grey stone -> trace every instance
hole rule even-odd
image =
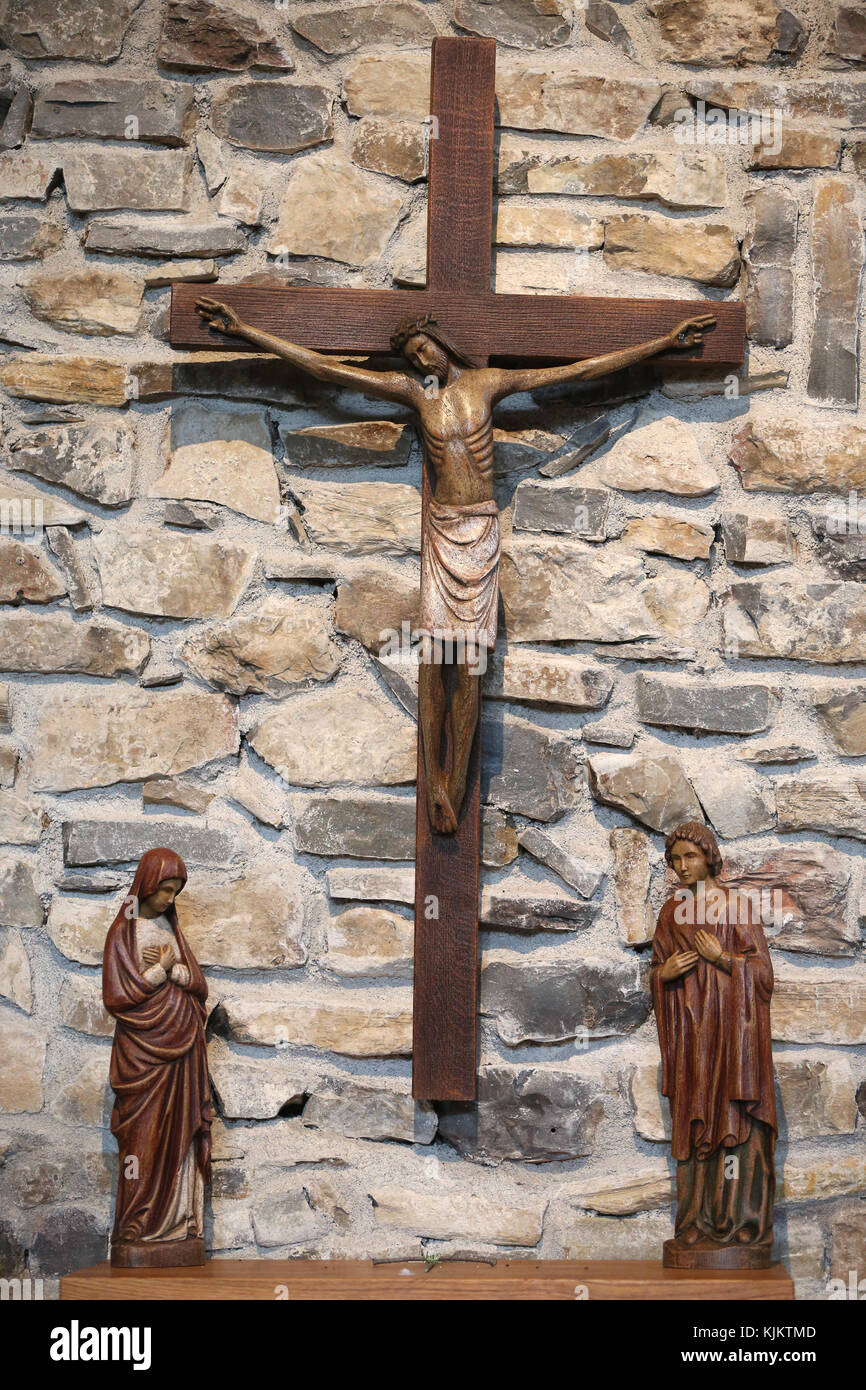
[[[41,901],[35,889],[31,867],[24,860],[4,857],[0,859],[0,921],[4,926],[41,927],[44,913]]]
[[[383,868],[360,865],[345,868],[341,867],[328,870],[326,877],[330,897],[335,900],[349,900],[414,904],[414,868]]]
[[[88,63],[108,62],[119,56],[128,27],[141,0],[67,0],[59,6],[55,0],[8,0],[0,14],[0,41],[13,52],[26,59],[81,59]]]
[[[859,194],[846,177],[826,177],[818,182],[812,207],[811,230],[812,269],[814,280],[815,315],[811,346],[807,393],[810,398],[838,406],[855,406],[858,399],[859,369],[857,320],[862,270],[866,259]]]
[[[866,594],[856,582],[811,583],[802,579],[789,579],[784,583],[754,581],[734,584],[723,597],[723,618],[726,650],[744,657],[782,658],[830,663],[860,662],[866,659]]]
[[[583,724],[581,731],[584,742],[588,743],[627,749],[633,746],[636,731],[632,728],[624,728],[608,721],[599,721]]]
[[[760,744],[746,746],[736,754],[743,761],[758,765],[788,764],[816,759],[814,750],[795,744]]]
[[[225,830],[195,825],[182,818],[148,818],[138,821],[81,819],[64,821],[62,828],[65,865],[70,868],[137,862],[145,851],[155,845],[170,844],[181,856],[189,867],[225,868],[244,864],[246,856],[236,834]]]
[[[303,1126],[329,1130],[353,1139],[390,1140],[426,1144],[431,1143],[437,1131],[437,1114],[430,1102],[415,1102],[408,1093],[381,1085],[367,1085],[341,1077],[327,1077],[315,1087],[303,1110],[302,1119]]]
[[[794,547],[789,525],[784,517],[764,516],[752,516],[742,513],[728,513],[721,518],[721,525],[726,557],[730,563],[747,566],[770,565],[789,562],[794,556]]]
[[[333,93],[321,86],[313,84],[265,82],[261,81],[249,85],[239,84],[229,89],[212,102],[211,117],[215,132],[230,143],[243,148],[276,153],[295,153],[331,139]]]
[[[101,77],[57,82],[41,89],[35,102],[32,135],[39,138],[79,137],[118,140],[131,139],[166,146],[179,146],[187,143],[195,118],[192,89],[181,84],[153,80],[109,79]]]
[[[810,515],[811,528],[816,541],[815,556],[830,573],[842,580],[862,581],[866,576],[866,532],[861,527],[859,508],[856,516],[841,520],[829,507],[826,511]]]
[[[77,213],[118,209],[179,211],[186,208],[193,155],[183,150],[164,150],[160,151],[119,149],[82,146],[63,156],[63,172],[69,208]]]
[[[579,753],[570,740],[556,733],[508,715],[484,718],[483,741],[485,752],[482,769],[482,801],[545,823],[557,820],[577,801],[580,767]]]
[[[548,833],[537,826],[527,826],[518,836],[519,846],[558,875],[565,883],[574,888],[585,898],[592,898],[605,876],[604,868],[588,854],[582,857],[556,842]]]
[[[295,845],[300,852],[318,855],[333,855],[392,860],[412,860],[415,854],[415,798],[354,795],[336,796],[310,797],[296,817],[294,827]]]
[[[89,538],[76,542],[67,527],[47,527],[46,534],[49,546],[61,565],[67,583],[70,602],[76,611],[90,611],[101,603],[102,591]]]
[[[480,1010],[484,1016],[493,1019],[498,1035],[507,1046],[518,1046],[526,1042],[551,1043],[628,1035],[642,1024],[650,1012],[650,997],[643,985],[639,963],[627,957],[593,954],[576,961],[560,958],[548,960],[514,956],[509,952],[491,952],[482,966]]]
[[[610,497],[609,490],[580,487],[572,484],[552,484],[526,479],[518,485],[514,500],[513,525],[519,529],[575,535],[587,540],[603,541],[606,537],[606,522]]]
[[[605,1116],[605,1095],[597,1082],[561,1068],[542,1066],[517,1068],[501,1066],[484,1066],[478,1076],[478,1101],[470,1105],[451,1102],[440,1104],[439,1136],[465,1157],[492,1160],[512,1160],[537,1163],[587,1157],[594,1151],[598,1125]]]
[[[95,218],[88,223],[84,235],[84,245],[88,251],[125,256],[139,256],[156,258],[177,257],[205,258],[226,256],[244,250],[248,244],[242,229],[227,221],[201,223],[190,217],[181,219],[137,221]]]
[[[26,213],[19,213],[0,218],[0,261],[20,261],[41,259],[57,249],[64,239],[64,229],[44,217]]]
[[[109,419],[100,419],[97,423],[49,426],[43,429],[12,432],[7,437],[8,456],[7,466],[14,471],[26,472],[105,506],[116,507],[130,501],[133,495],[133,468],[134,426],[123,417],[115,416],[114,423]]]
[[[480,36],[491,37],[506,46],[527,49],[561,46],[569,41],[571,29],[571,12],[564,0],[501,0],[493,5],[487,0],[454,0],[454,22],[460,28]]]
[[[252,1208],[252,1220],[256,1243],[260,1246],[266,1248],[315,1244],[323,1238],[327,1231],[329,1224],[326,1217],[312,1209],[306,1194],[303,1189],[263,1198]]]
[[[279,423],[280,435],[286,450],[286,468],[363,466],[386,467],[406,466],[415,438],[413,431],[404,425],[389,421],[359,421],[334,425],[308,426],[301,429],[291,429],[288,420]]]
[[[29,131],[32,117],[32,98],[28,86],[23,82],[16,88],[4,80],[2,94],[0,98],[0,149],[13,149],[22,146]],[[5,100],[7,93],[10,99],[7,107]],[[3,73],[9,73],[8,67]]]
[[[104,1225],[86,1210],[65,1204],[48,1206],[37,1213],[30,1246],[31,1272],[43,1277],[63,1275],[84,1267],[104,1262],[108,1253],[108,1232]]]
[[[743,248],[743,256],[746,269],[746,308],[748,337],[755,343],[780,348],[790,345],[793,338],[794,282],[794,260],[797,238],[798,210],[796,200],[782,189],[771,185],[748,192],[745,197],[748,221],[748,228]]]
[[[586,26],[590,33],[608,42],[612,43],[630,58],[635,59],[637,55],[627,30],[622,23],[614,6],[605,0],[588,0],[584,12]]]
[[[483,886],[480,922],[485,926],[530,933],[541,931],[572,931],[591,926],[598,914],[600,904],[583,901],[563,892],[558,886],[537,882],[515,872],[500,882]]]
[[[807,690],[806,694],[812,701],[816,713],[838,751],[846,756],[859,757],[866,753],[866,686],[862,683],[840,682],[833,685],[827,684]]]
[[[698,732],[749,734],[760,732],[769,726],[771,713],[770,688],[763,684],[711,684],[706,679],[698,680],[690,677],[641,675],[637,676],[636,686],[638,713],[642,722],[662,727],[680,728]]]
[[[708,819],[721,839],[731,839],[772,830],[775,826],[775,803],[771,783],[742,765],[731,768],[709,764],[703,759],[701,765],[692,768],[691,781]]]
[[[866,780],[843,770],[833,769],[823,774],[818,769],[795,777],[774,779],[779,832],[808,830],[866,841]]]
[[[609,439],[613,427],[610,419],[604,415],[588,422],[572,433],[569,440],[572,447],[562,454],[538,467],[540,475],[547,478],[555,478],[567,474],[588,458]]]
[[[369,4],[351,8],[319,9],[292,18],[292,29],[327,55],[352,53],[362,46],[385,43],[391,46],[422,46],[435,36],[436,31],[423,6],[403,0],[393,0],[387,4]]]
[[[642,562],[632,551],[611,545],[600,547],[567,538],[549,540],[530,533],[515,532],[504,544],[500,578],[507,633],[512,642],[551,641],[624,641],[656,634],[656,628],[644,601],[645,575]]]

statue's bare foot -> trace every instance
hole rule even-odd
[[[434,831],[439,834],[454,834],[457,828],[457,822],[447,790],[444,778],[441,774],[429,781],[427,796],[429,818]]]

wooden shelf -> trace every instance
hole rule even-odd
[[[257,1260],[211,1259],[204,1267],[143,1270],[113,1269],[107,1261],[61,1277],[61,1299],[90,1301],[181,1300],[271,1301],[286,1297],[290,1300],[391,1300],[422,1301],[445,1300],[573,1300],[582,1296],[597,1301],[643,1301],[794,1300],[793,1281],[781,1264],[757,1271],[691,1271],[663,1269],[660,1261],[500,1261],[495,1264],[449,1261],[427,1270],[422,1262],[376,1264],[357,1260]]]

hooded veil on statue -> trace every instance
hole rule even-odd
[[[103,961],[103,1001],[116,1023],[109,1078],[115,1097],[110,1126],[119,1146],[119,1173],[111,1261],[123,1262],[123,1250],[146,1243],[191,1241],[200,1251],[200,1259],[186,1258],[178,1245],[164,1263],[199,1263],[203,1261],[202,1226],[204,1184],[210,1182],[210,1142],[211,1108],[204,1028],[208,985],[179,927],[174,904],[162,914],[171,927],[179,960],[189,974],[185,987],[168,977],[156,986],[144,975],[136,942],[138,906],[167,879],[187,880],[185,863],[171,849],[150,849],[140,860],[129,894],[107,933]]]

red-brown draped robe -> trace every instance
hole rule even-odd
[[[200,969],[177,924],[176,909],[172,906],[164,914],[173,928],[181,961],[189,970],[189,985],[185,989],[169,979],[155,988],[141,975],[136,952],[135,921],[138,903],[150,896],[166,878],[187,879],[184,863],[172,850],[152,849],[141,858],[129,895],[107,934],[103,960],[103,997],[106,1009],[117,1020],[110,1066],[110,1083],[116,1097],[110,1126],[119,1146],[120,1164],[113,1241],[137,1241],[163,1229],[171,1209],[174,1189],[191,1144],[195,1142],[195,1159],[205,1184],[210,1181],[210,1139],[211,1109],[204,1030],[207,985]],[[126,1176],[125,1160],[133,1155],[138,1161],[138,1177]]]
[[[703,926],[732,957],[731,974],[700,956],[695,967],[667,984],[660,979],[660,967],[671,954],[695,949],[694,936],[703,924],[675,920],[684,915],[682,894],[670,898],[661,909],[654,935],[651,980],[662,1062],[661,1093],[669,1098],[672,1121],[672,1154],[678,1161],[705,1162],[759,1138],[753,1122],[764,1124],[763,1154],[757,1157],[743,1150],[747,1167],[741,1192],[723,1191],[724,1173],[678,1173],[679,1198],[678,1233],[682,1220],[721,1240],[746,1227],[757,1241],[769,1238],[772,1232],[773,1150],[777,1125],[769,1016],[774,973],[757,909],[744,894],[725,891],[725,922],[706,921]]]

